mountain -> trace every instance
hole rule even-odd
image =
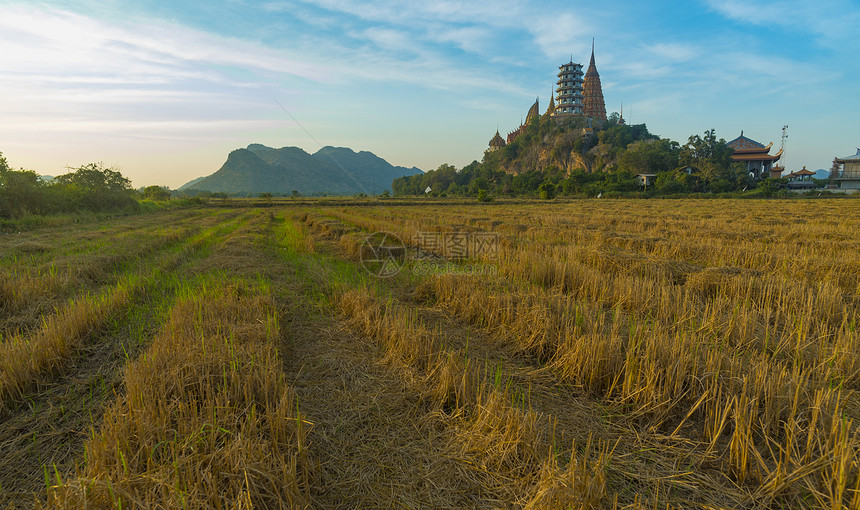
[[[339,148],[328,146],[316,152],[313,156],[321,160],[329,162],[339,167],[355,179],[372,187],[379,190],[391,189],[392,181],[405,175],[412,175],[424,173],[416,167],[408,168],[397,166],[393,166],[383,159],[368,151],[355,152],[348,148]]]
[[[193,189],[195,184],[196,184],[206,178],[204,177],[199,177],[190,181],[178,189],[182,189],[184,188],[189,189]]]
[[[391,183],[395,178],[422,173],[420,169],[394,166],[370,152],[364,151],[357,153],[348,148],[324,147],[312,155],[297,147],[285,147],[277,149],[258,144],[252,144],[245,148],[232,151],[220,169],[211,175],[193,180],[178,189],[183,190],[196,190],[234,194],[254,194],[267,193],[289,194],[295,191],[304,194],[320,193],[341,194],[365,193],[374,194],[391,189]]]

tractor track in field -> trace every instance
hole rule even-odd
[[[281,311],[284,369],[288,382],[297,394],[299,411],[312,423],[308,447],[314,462],[311,504],[312,508],[454,508],[499,506],[499,498],[459,475],[469,467],[451,455],[445,429],[429,411],[421,393],[384,363],[376,341],[353,332],[338,315],[332,315],[331,305],[322,306],[311,300],[315,285],[328,283],[300,273],[307,269],[296,261],[276,262],[278,270],[268,272]]]

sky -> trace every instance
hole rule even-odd
[[[783,125],[788,125],[784,162],[788,170],[830,168],[833,158],[853,155],[860,143],[860,0],[693,0],[685,2],[570,1],[328,0],[215,0],[171,2],[143,0],[20,1],[0,0],[0,150],[11,166],[53,176],[94,161],[119,169],[135,186],[164,185],[174,188],[220,169],[230,151],[256,142],[275,147],[296,146],[312,153],[327,145],[370,151],[394,164],[430,170],[446,163],[461,167],[480,158],[497,128],[503,135],[517,128],[537,96],[544,112],[560,65],[572,59],[587,66],[593,43],[608,113],[622,110],[628,123],[645,123],[652,133],[684,143],[691,136],[714,128],[718,137],[730,140],[741,134],[779,149]]]

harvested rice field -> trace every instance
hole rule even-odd
[[[855,420],[860,412],[860,224],[854,199],[801,201],[699,200],[581,200],[565,202],[413,203],[390,201],[276,203],[270,207],[216,207],[188,209],[0,235],[0,508],[661,508],[860,508],[860,438]]]

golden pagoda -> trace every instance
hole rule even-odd
[[[606,109],[599,74],[596,68],[594,54],[594,40],[593,42],[590,63],[584,78],[583,89],[583,114],[598,120],[606,120]]]
[[[554,98],[552,94],[550,94],[550,99],[549,104],[547,110],[544,115],[552,115],[555,109],[555,107]]]

